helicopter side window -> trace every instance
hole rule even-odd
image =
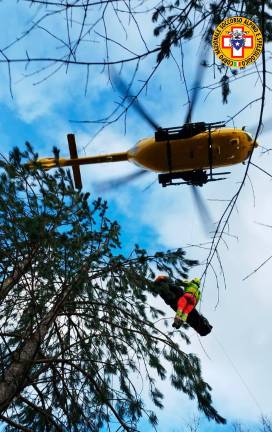
[[[230,142],[231,145],[236,146],[236,149],[239,149],[240,148],[239,143],[239,139],[235,138],[237,139],[232,139]]]

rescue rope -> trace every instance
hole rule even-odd
[[[254,403],[258,410],[259,410],[262,418],[264,415],[260,404],[253,393],[243,377],[235,364],[232,360],[231,358],[222,344],[216,336],[213,330],[212,334],[219,347],[220,347],[226,358],[229,362],[242,383],[251,399]]]

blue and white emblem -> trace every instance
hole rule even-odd
[[[239,29],[240,30],[236,29],[234,31],[230,32],[228,32],[231,37],[230,36],[230,41],[231,47],[238,51],[239,50],[245,46],[246,36],[247,32],[245,32]]]

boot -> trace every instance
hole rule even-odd
[[[188,314],[184,314],[182,310],[178,310],[174,319],[174,321],[172,325],[175,328],[180,328],[182,324],[182,322],[185,322],[187,320]]]

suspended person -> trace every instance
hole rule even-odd
[[[174,319],[173,327],[178,328],[181,326],[181,323],[187,321],[188,315],[195,307],[200,299],[201,295],[200,288],[200,278],[195,278],[190,281],[183,281],[184,293],[178,300],[177,305],[177,310],[176,315]]]
[[[179,281],[179,284],[183,286],[184,290],[176,284],[171,283],[170,279],[164,275],[160,275],[155,280],[155,285],[164,285],[163,289],[160,289],[159,294],[165,301],[168,304],[176,311],[176,314],[172,326],[178,329],[188,318],[188,324],[194,328],[199,334],[204,335],[208,334],[211,331],[212,327],[204,317],[195,310],[195,308],[201,296],[200,287],[200,278],[195,278],[190,281],[185,280],[183,281]]]

